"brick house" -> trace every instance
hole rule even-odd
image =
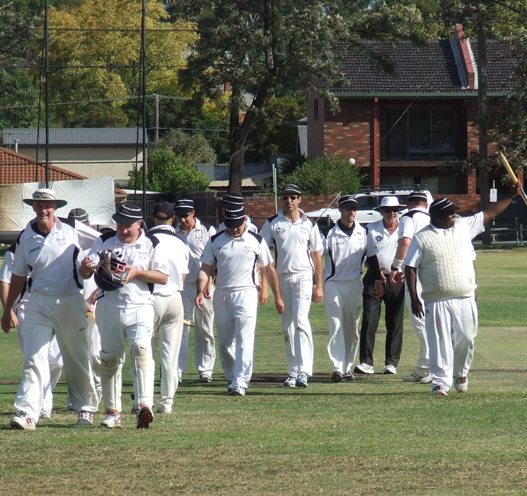
[[[374,187],[393,185],[426,185],[434,195],[447,194],[467,210],[479,206],[479,191],[477,173],[473,170],[466,174],[458,164],[478,149],[477,110],[478,79],[477,74],[477,43],[464,37],[462,26],[457,24],[453,39],[431,41],[420,47],[410,42],[401,42],[395,47],[383,42],[363,41],[360,49],[349,49],[343,62],[343,71],[348,80],[346,84],[335,91],[340,103],[340,112],[332,114],[324,100],[314,93],[308,96],[308,157],[323,154],[336,154],[355,159],[367,177],[367,184]],[[491,107],[511,91],[514,63],[505,44],[489,39],[487,46],[488,94]],[[395,71],[389,73],[375,67],[364,51],[372,51],[389,58]]]

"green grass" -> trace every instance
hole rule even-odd
[[[51,421],[42,421],[33,433],[7,430],[20,372],[20,356],[15,332],[0,338],[0,435],[2,446],[0,495],[29,494],[101,494],[298,495],[527,495],[527,318],[523,309],[527,276],[527,252],[523,250],[501,251],[478,251],[480,327],[468,394],[462,395],[453,392],[445,399],[431,397],[428,386],[402,383],[400,375],[412,369],[417,355],[417,341],[412,330],[406,325],[402,357],[397,376],[374,375],[352,383],[332,384],[328,381],[331,368],[326,349],[326,324],[322,305],[313,305],[312,318],[315,340],[315,375],[307,390],[286,390],[279,387],[286,370],[282,337],[272,304],[260,309],[256,345],[254,378],[247,398],[227,397],[218,362],[214,381],[209,385],[199,385],[194,370],[186,374],[177,395],[173,416],[157,416],[151,429],[137,432],[132,415],[126,413],[121,431],[107,431],[97,428],[81,430],[72,428],[74,415],[65,411],[66,387],[61,381],[56,394],[57,411]],[[385,331],[379,330],[374,362],[380,371],[383,360]],[[126,412],[130,410],[131,375],[126,371],[124,400]]]

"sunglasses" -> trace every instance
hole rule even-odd
[[[291,200],[293,201],[299,198],[298,196],[292,195],[284,195],[283,197],[282,195],[282,200],[286,201]]]
[[[181,219],[185,219],[192,213],[190,212],[182,214],[175,214]]]
[[[397,208],[383,208],[382,210],[387,213],[397,212],[400,210]]]

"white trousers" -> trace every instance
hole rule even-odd
[[[424,317],[418,317],[412,313],[410,296],[406,283],[405,286],[405,303],[410,322],[415,331],[418,338],[419,348],[419,352],[418,361],[414,371],[419,375],[424,376],[430,372],[429,351],[429,346],[428,344]],[[420,281],[417,278],[417,293],[420,300],[423,301],[421,296],[422,290]]]
[[[125,350],[124,343],[126,338],[132,350],[132,369],[134,380],[135,404],[149,407],[153,407],[154,375],[154,367],[151,343],[154,320],[154,307],[150,305],[129,309],[106,306],[99,303],[96,310],[96,320],[99,330],[101,341],[101,361],[105,361],[110,366],[101,369],[102,394],[106,410],[122,411],[122,370],[125,359]],[[143,361],[146,365],[142,366],[134,356],[136,348],[141,350]],[[112,363],[116,364],[112,371]]]
[[[466,377],[470,369],[474,353],[474,341],[477,334],[478,320],[477,306],[474,298],[468,297],[466,298],[453,298],[425,304],[425,309],[427,313],[426,322],[426,328],[430,350],[430,367],[433,378],[432,386],[441,385],[448,391],[452,386],[453,378]]]
[[[42,404],[41,415],[51,415],[53,406],[53,391],[60,378],[63,366],[63,362],[57,340],[54,334],[49,344],[48,353],[48,366],[41,371],[43,385],[42,398]],[[17,305],[16,313],[19,324],[18,336],[20,348],[24,357],[26,355],[25,350],[27,343],[24,333],[21,329],[23,321],[25,317],[25,303]]]
[[[256,288],[249,288],[241,290],[221,289],[216,288],[213,301],[218,335],[218,349],[225,377],[232,388],[239,387],[248,388],[252,374],[255,333],[258,304],[258,293]]]
[[[313,372],[313,363],[314,351],[312,333],[309,317],[313,287],[313,277],[310,271],[296,274],[283,274],[279,276],[280,292],[285,305],[285,309],[280,318],[285,341],[285,351],[289,376],[296,378],[300,372],[311,376]]]
[[[194,303],[196,294],[196,282],[192,283],[185,283],[182,296],[184,311],[184,320],[194,321],[195,357],[195,365],[200,375],[205,374],[212,375],[216,357],[214,331],[214,314],[213,301],[214,287],[211,291],[212,295],[211,299],[205,299],[203,305],[203,310],[196,308]],[[188,361],[188,345],[190,326],[184,325],[178,364],[180,373],[183,373],[186,369]]]
[[[49,370],[49,353],[54,334],[62,355],[68,388],[73,407],[77,411],[96,412],[98,402],[93,379],[90,355],[90,337],[86,327],[85,303],[80,293],[79,293],[66,296],[48,296],[36,294],[30,294],[26,308],[26,313],[21,326],[24,342],[23,348],[24,360],[22,377],[14,405],[17,411],[25,412],[37,422],[43,407],[43,392],[50,379]]]
[[[334,370],[342,373],[350,372],[357,355],[360,338],[360,322],[362,310],[362,283],[360,277],[352,281],[326,281],[324,292],[324,306],[328,321],[329,335],[327,350]]]
[[[170,296],[162,296],[156,295],[154,305],[154,335],[158,336],[161,367],[160,403],[166,405],[172,405],[174,396],[178,387],[178,358],[180,350],[183,327],[183,308],[181,294],[179,291]]]

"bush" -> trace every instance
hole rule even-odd
[[[149,190],[163,192],[171,192],[174,198],[178,198],[182,196],[188,196],[197,191],[204,191],[208,189],[209,181],[208,177],[202,172],[197,170],[187,158],[178,156],[170,149],[156,149],[149,155],[146,188]],[[133,171],[130,174],[130,187],[139,189],[143,188],[142,176],[143,172],[141,167],[136,176]]]
[[[216,163],[216,155],[213,149],[210,145],[205,137],[201,134],[188,134],[180,130],[174,129],[168,131],[165,135],[156,142],[154,146],[154,150],[167,149],[172,150],[176,155],[184,157],[192,163],[203,163],[212,164]]]
[[[291,173],[281,175],[279,179],[279,191],[285,184],[292,183],[300,187],[304,195],[333,195],[341,192],[344,194],[351,194],[359,191],[361,179],[360,168],[354,165],[350,165],[347,158],[333,155],[327,155],[310,159],[298,165]]]

